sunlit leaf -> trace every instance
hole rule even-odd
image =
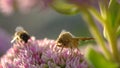
[[[120,10],[119,12],[120,8],[120,4],[116,1],[118,0],[114,1],[110,1],[112,2],[110,3],[108,11],[109,11],[109,21],[112,27],[114,27],[116,23],[116,20],[119,20],[120,18],[119,15],[120,17],[119,13],[120,15]],[[118,18],[119,18],[119,19],[118,19]]]
[[[91,65],[93,65],[94,68],[118,68],[118,65],[115,63],[111,61],[109,61],[106,59],[105,58],[102,54],[96,51],[92,48],[88,48],[87,51],[86,55],[85,56],[88,61]]]
[[[117,36],[120,36],[120,25],[117,30]]]
[[[58,12],[64,14],[71,15],[79,13],[79,7],[78,6],[74,4],[70,4],[62,0],[55,0],[51,5],[53,9],[54,9]]]

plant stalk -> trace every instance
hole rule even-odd
[[[112,51],[112,54],[115,61],[120,62],[119,53],[117,47],[117,40],[116,31],[114,31],[109,27],[111,26],[106,23],[104,29],[105,27],[105,30],[107,34],[107,39],[109,44]]]
[[[97,27],[94,22],[92,17],[89,12],[85,11],[83,11],[83,17],[87,23],[89,27],[92,34],[96,40],[98,44],[99,44],[102,49],[105,56],[108,60],[111,60],[111,54],[108,49],[107,49],[104,41],[101,35],[100,34],[100,33]]]

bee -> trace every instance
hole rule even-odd
[[[12,44],[14,41],[21,41],[19,42],[24,41],[26,44],[30,38],[30,36],[27,31],[24,30],[23,27],[16,27],[15,31],[16,31],[12,40],[11,41]]]
[[[79,42],[80,41],[91,40],[95,38],[88,38],[82,37],[84,38],[78,37],[73,36],[70,32],[64,31],[62,31],[58,37],[56,41],[56,46],[63,48],[60,50],[62,51],[64,47],[65,48],[70,48],[72,51],[73,48],[77,48],[78,50]]]

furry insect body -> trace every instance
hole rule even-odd
[[[18,41],[22,42],[22,41],[26,43],[27,43],[30,38],[30,36],[22,27],[18,27],[17,26],[16,31],[14,35],[13,40],[11,42],[12,44],[15,40],[17,42]]]
[[[71,50],[76,48],[79,49],[78,46],[79,48],[79,41],[93,40],[95,38],[88,38],[84,37],[86,38],[82,37],[84,38],[78,37],[73,36],[70,32],[63,31],[63,33],[62,31],[56,41],[56,46],[61,47],[61,52],[63,49],[64,48],[70,48]]]

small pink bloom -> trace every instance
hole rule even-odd
[[[50,5],[49,4],[54,0],[0,0],[0,12],[2,12],[7,15],[13,13],[11,12],[18,10],[16,11],[24,12],[28,13],[26,12],[30,11],[34,9],[38,9],[43,8],[41,9],[46,8]]]
[[[34,6],[35,8],[35,4],[36,5],[38,0],[16,0],[18,8],[20,11],[25,12],[30,11]]]
[[[13,2],[15,1],[11,0],[0,0],[0,12],[1,12],[7,15],[12,13],[14,11]]]

